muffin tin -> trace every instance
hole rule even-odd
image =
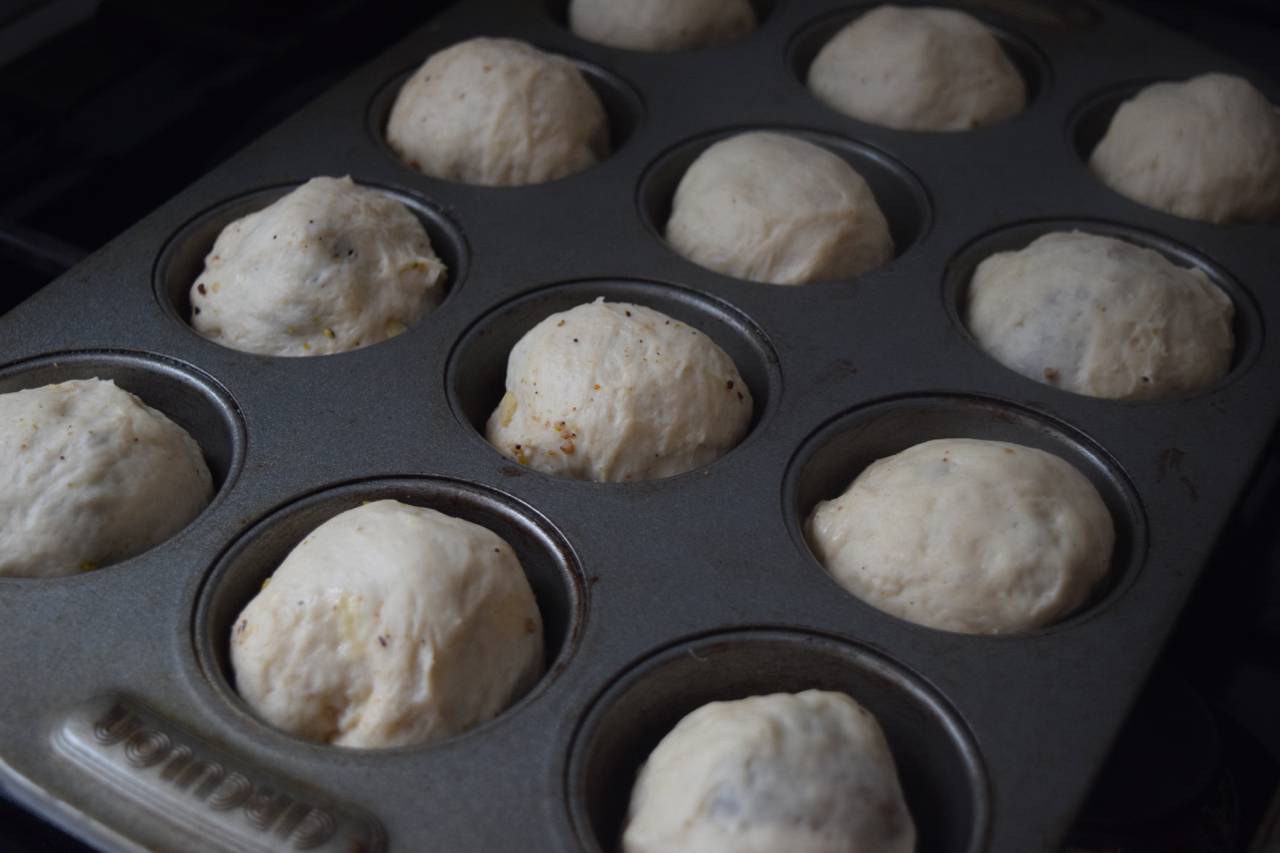
[[[80,377],[112,378],[189,429],[208,456],[218,489],[212,505],[185,530],[145,555],[91,573],[58,580],[0,579],[0,781],[11,796],[107,851],[615,850],[631,779],[643,757],[680,716],[707,700],[813,687],[845,690],[872,710],[887,730],[925,853],[1056,850],[1280,417],[1280,350],[1265,333],[1280,315],[1280,225],[1212,226],[1151,211],[1116,195],[1090,176],[1083,159],[1122,96],[1146,82],[1217,70],[1245,74],[1275,102],[1280,86],[1105,2],[955,2],[990,24],[1029,81],[1032,99],[1019,117],[964,134],[898,132],[840,117],[806,93],[802,74],[824,37],[867,6],[836,0],[762,2],[760,30],[727,47],[675,54],[644,54],[588,44],[566,31],[563,1],[469,0],[453,7],[0,320],[0,392]],[[235,694],[225,660],[229,621],[309,527],[348,507],[383,496],[434,507],[495,528],[518,550],[546,619],[549,671],[530,694],[493,721],[445,742],[383,751],[344,750],[306,742],[262,724]],[[842,592],[806,549],[802,519],[873,459],[943,435],[1016,441],[1064,455],[1099,487],[1119,530],[1111,581],[1082,612],[1054,627],[1012,636],[959,636],[901,622]],[[546,314],[599,296],[648,304],[710,335],[733,356],[757,403],[748,438],[718,462],[673,478],[630,484],[573,483],[522,468],[484,443],[480,428],[500,397],[508,348]],[[981,353],[957,318],[968,275],[981,258],[1062,226],[1122,236],[1204,268],[1235,300],[1238,348],[1233,372],[1210,388],[1175,399],[1126,403],[1078,397],[1022,378]],[[385,343],[343,355],[286,360],[237,352],[203,340],[186,325],[186,292],[220,227],[315,175],[346,175],[403,199],[422,220],[450,270],[445,301],[418,326]],[[789,288],[733,280],[685,262],[660,239],[676,181],[697,152],[727,133],[765,128],[797,133],[842,155],[866,176],[892,225],[896,259],[854,280]],[[557,182],[517,188],[470,187],[424,177],[395,160],[380,134],[398,83],[431,52],[476,35],[519,37],[575,60],[606,103],[617,151],[602,164]]]

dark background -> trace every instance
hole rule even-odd
[[[438,0],[104,0],[91,16],[16,58],[0,57],[0,314],[8,310],[449,4]],[[1280,524],[1280,452],[1274,444],[1190,606],[1069,845],[1069,850],[1117,853],[1280,853],[1280,839],[1274,847],[1250,846],[1266,832],[1280,774]],[[1125,5],[1233,56],[1262,75],[1280,80],[1280,0],[1217,2],[1126,0]],[[89,849],[0,797],[0,853],[81,853]],[[69,0],[0,0],[0,37],[19,38],[37,13]]]

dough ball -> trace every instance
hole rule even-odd
[[[1030,378],[1075,393],[1114,399],[1156,398],[1180,394],[1209,385],[1229,372],[1233,350],[1232,319],[1234,311],[1230,298],[1199,269],[1176,266],[1159,253],[1117,239],[1074,232],[1044,234],[1023,250],[995,254],[979,264],[971,281],[965,323],[980,345],[999,362]]]
[[[220,234],[190,292],[193,329],[223,346],[258,354],[284,356],[322,355],[348,351],[381,342],[417,324],[440,301],[445,268],[433,251],[428,236],[418,219],[401,203],[380,192],[355,185],[349,178],[316,177],[266,208],[230,223]]]
[[[690,713],[659,743],[637,776],[621,847],[628,853],[915,853],[915,828],[901,792],[893,759],[880,727],[872,715],[844,693],[810,690],[795,694],[781,693],[729,702],[712,702]]]
[[[541,614],[513,548],[489,529],[427,509],[382,499],[339,514],[314,530],[290,554],[236,620],[231,639],[231,659],[237,691],[268,723],[307,739],[348,747],[370,748],[403,746],[450,737],[493,718],[528,691],[544,671]]]
[[[495,448],[524,465],[561,477],[602,482],[654,479],[678,474],[712,462],[737,445],[747,431],[753,408],[752,396],[730,357],[703,333],[645,306],[605,302],[601,299],[543,319],[514,346],[508,361],[505,396],[487,422],[486,438]]]
[[[145,552],[179,532],[207,506],[213,495],[212,478],[197,444],[186,431],[113,382],[94,379],[67,382],[0,395],[0,577],[64,577],[115,563]]]
[[[1184,218],[1220,223],[1280,220],[1280,112],[1244,78],[1211,72],[1181,83],[1151,84],[1121,106],[1089,160],[1089,168],[1111,189],[1140,204]]]
[[[748,0],[571,0],[568,10],[570,30],[586,40],[613,47],[646,51],[678,51],[718,46],[735,41],[757,27],[756,15]]]
[[[869,604],[899,618],[938,629],[968,633],[1006,633],[1030,630],[1060,621],[1080,607],[1107,574],[1115,541],[1112,518],[1094,486],[1071,464],[1043,451],[1003,442],[945,438],[919,444],[869,466],[838,499],[818,503],[806,524],[806,537],[820,563],[845,588]]]
[[[576,67],[565,58],[543,52],[515,39],[476,38],[435,53],[401,88],[391,112],[386,135],[390,147],[413,168],[437,178],[471,184],[502,186],[534,184],[572,175],[606,158],[610,154],[609,131],[604,107]]]
[[[799,284],[846,278],[863,273],[892,260],[894,248],[886,220],[865,180],[840,157],[817,145],[787,135],[765,132],[739,134],[710,146],[691,165],[677,187],[665,237],[680,255],[706,268],[741,279],[778,284]]]
[[[963,131],[1003,121],[1021,112],[1027,102],[1025,81],[992,34],[981,22],[958,10],[924,7],[904,8],[887,4],[865,13],[843,28],[822,48],[809,69],[808,86],[813,94],[833,109],[859,120],[901,130],[930,131]]]

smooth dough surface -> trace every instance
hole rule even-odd
[[[611,47],[647,51],[676,51],[712,47],[732,42],[756,28],[756,14],[748,0],[571,0],[568,10],[570,30],[582,38]]]
[[[713,144],[692,163],[677,187],[665,239],[685,258],[711,270],[742,279],[777,284],[799,284],[846,278],[864,273],[893,259],[894,247],[885,218],[865,180],[844,160],[822,147],[788,135],[768,132],[744,133]]]
[[[1118,108],[1105,135],[1091,154],[1088,167],[1111,189],[1140,204],[1185,218],[1218,223],[1280,220],[1280,112],[1244,78],[1211,72],[1181,83],[1156,83],[1145,88]]]
[[[348,178],[316,177],[266,208],[232,222],[220,234],[190,292],[193,329],[223,346],[265,355],[302,356],[339,353],[381,342],[415,325],[440,302],[445,270],[419,220],[403,204],[376,190],[359,187]]]
[[[657,746],[639,773],[632,795],[622,848],[628,853],[914,853],[916,832],[900,788],[892,755],[880,727],[872,715],[844,693],[810,690],[795,694],[782,693],[706,704],[684,717]]]
[[[1024,109],[1027,94],[1024,80],[991,32],[977,19],[957,10],[926,7],[906,8],[886,4],[865,13],[843,28],[822,48],[809,69],[808,85],[812,93],[834,110],[863,121],[902,130],[933,131],[962,131],[1006,120]]]
[[[510,39],[477,38],[451,46],[435,54],[403,85],[393,106],[387,126],[387,142],[408,165],[433,177],[471,184],[502,186],[535,184],[572,175],[606,158],[610,152],[609,131],[604,107],[576,67],[565,58],[537,50],[527,43]]]
[[[213,495],[212,478],[198,445],[185,430],[109,380],[78,380],[0,395],[0,577],[60,577],[108,565],[147,551],[180,531],[207,506]]]
[[[1114,543],[1114,522],[1096,489],[1077,469],[1057,456],[1016,444],[963,439],[927,441],[870,465],[839,498],[818,503],[806,524],[806,536],[818,560],[839,583],[862,600],[901,619],[943,630],[992,634],[1025,631],[1051,624],[1073,613],[1107,575]]]
[[[746,433],[753,407],[752,395],[729,356],[706,335],[659,312],[640,305],[605,302],[601,299],[543,319],[514,346],[508,361],[505,396],[487,422],[486,439],[502,453],[539,471],[574,479],[607,482],[646,480],[678,474],[711,462],[735,446]]]
[[[524,694],[544,672],[542,620],[527,579],[511,546],[487,528],[428,509],[382,499],[344,512],[321,525],[295,547],[261,591],[238,616],[231,636],[231,660],[238,692],[268,723],[307,739],[348,747],[395,747],[447,738],[491,719]]]
[[[1113,238],[1074,232],[1058,232],[1044,235],[1022,250],[995,254],[978,265],[970,284],[965,323],[980,345],[999,362],[1028,377],[1078,394],[1115,399],[1156,398],[1184,393],[1211,384],[1229,372],[1234,345],[1231,325],[1234,311],[1231,300],[1201,269],[1178,267],[1157,252]]]

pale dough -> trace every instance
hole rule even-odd
[[[1280,112],[1244,78],[1211,72],[1181,83],[1156,83],[1145,88],[1118,109],[1106,133],[1089,158],[1089,167],[1109,188],[1141,204],[1185,218],[1217,223],[1272,221],[1280,218]]]
[[[625,853],[915,853],[916,830],[902,794],[891,752],[875,717],[843,693],[809,690],[796,694],[775,694],[704,705],[683,718],[654,750],[640,772],[633,790],[622,846]]]
[[[841,585],[869,604],[902,619],[943,630],[993,634],[1025,631],[1058,622],[1078,609],[1108,574],[1114,542],[1113,519],[1094,486],[1072,465],[1050,453],[1010,443],[945,438],[923,443],[871,464],[840,497],[817,504],[806,524],[806,536],[818,560]]]
[[[799,284],[853,277],[892,260],[894,248],[885,218],[865,180],[844,160],[822,147],[788,135],[769,132],[744,133],[713,144],[694,161],[678,184],[665,237],[680,255],[704,267],[737,278],[777,284]]]
[[[756,15],[748,0],[571,0],[568,10],[570,30],[584,39],[608,46],[643,51],[676,51],[713,47],[734,41],[756,28]]]
[[[417,324],[440,301],[445,271],[420,221],[402,204],[381,192],[355,185],[349,178],[316,177],[267,207],[230,223],[220,234],[190,292],[193,329],[223,346],[263,355],[302,356],[339,353],[381,342]]]
[[[290,554],[236,620],[231,637],[231,661],[238,693],[266,722],[307,739],[348,747],[394,747],[447,738],[491,719],[526,693],[544,670],[542,619],[527,579],[512,548],[490,529],[428,509],[382,499],[341,513],[315,529]]]
[[[78,380],[0,395],[0,577],[64,577],[117,562],[147,551],[180,531],[206,507],[213,495],[212,478],[197,444],[186,431],[111,381]]]
[[[537,470],[569,478],[605,482],[654,479],[688,471],[713,461],[735,446],[746,433],[754,405],[751,394],[729,356],[705,334],[645,306],[605,302],[601,299],[543,319],[514,346],[508,361],[505,396],[488,421],[485,436],[502,453]]]
[[[1075,232],[1044,234],[1023,250],[995,254],[978,265],[970,285],[965,323],[979,344],[997,361],[1028,377],[1078,394],[1115,399],[1155,398],[1180,394],[1212,384],[1230,370],[1233,346],[1231,299],[1199,269],[1178,267],[1159,253],[1118,239]]]
[[[542,52],[526,43],[511,39],[475,38],[436,53],[401,87],[387,124],[387,142],[408,165],[433,177],[471,184],[506,186],[534,184],[568,176],[599,162],[610,154],[609,130],[603,106],[578,69],[564,57]]]
[[[994,36],[979,20],[954,9],[886,5],[870,10],[846,26],[823,47],[810,67],[807,84],[814,95],[832,108],[855,119],[902,130],[929,131],[963,131],[1009,119],[1025,108],[1027,85]]]

